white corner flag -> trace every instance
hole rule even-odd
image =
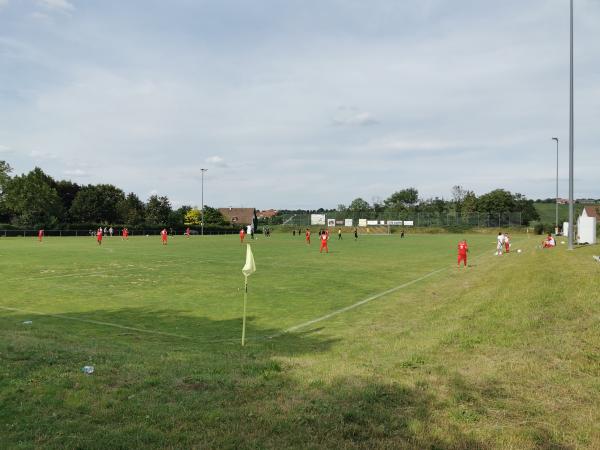
[[[242,270],[243,274],[247,277],[256,271],[256,268],[254,259],[250,244],[247,244],[246,262]]]
[[[246,345],[245,344],[246,314],[248,277],[256,271],[256,267],[253,255],[250,244],[247,244],[246,262],[242,270],[245,277],[244,293],[243,316],[242,342],[242,346]]]

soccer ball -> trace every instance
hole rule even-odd
[[[517,253],[521,253],[522,251],[523,250],[519,249],[518,248]]]
[[[497,251],[493,254],[496,256],[498,256],[498,252]]]

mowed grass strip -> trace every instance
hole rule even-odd
[[[466,270],[454,268],[457,236],[364,237],[330,242],[330,255],[319,255],[315,244],[310,248],[291,236],[275,235],[270,240],[260,239],[252,243],[259,271],[250,278],[250,336],[258,337],[243,349],[232,339],[239,338],[244,250],[234,238],[173,239],[165,249],[153,238],[110,242],[100,250],[91,240],[47,240],[42,244],[21,240],[0,240],[0,270],[3,280],[0,305],[182,334],[194,338],[190,340],[0,310],[0,443],[9,448],[207,448],[599,448],[600,358],[598,288],[599,265],[592,260],[593,246],[569,252],[563,246],[551,251],[536,249],[537,239],[514,238],[523,253],[494,257],[494,235],[469,236],[472,266]],[[444,267],[440,273],[355,309],[275,339],[261,339]],[[95,374],[87,377],[78,370],[87,363],[96,366]],[[97,271],[91,276],[43,277]],[[226,343],[208,342],[209,338],[232,338]]]

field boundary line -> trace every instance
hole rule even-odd
[[[279,333],[267,337],[267,339],[273,339],[298,330],[338,315],[356,308],[377,299],[395,292],[426,279],[440,272],[451,269],[452,266],[447,266],[435,270],[417,278],[382,292],[373,295],[367,298],[350,305],[331,312],[325,315],[288,328]],[[483,252],[471,258],[471,260],[480,258],[488,254]],[[521,238],[516,241],[522,240]]]
[[[179,338],[191,340],[191,337],[165,332],[157,331],[123,325],[107,322],[88,319],[77,318],[59,314],[47,313],[16,308],[0,306],[0,309],[7,311],[11,311],[36,315],[76,321],[86,323],[113,327],[133,331],[145,333]]]
[[[444,268],[437,269],[422,276],[382,292],[373,295],[365,299],[359,301],[353,304],[339,309],[317,318],[286,329],[279,333],[268,337],[269,338],[275,338],[283,335],[325,320],[348,311],[356,308],[377,299],[419,282],[447,269],[449,267],[442,267]]]

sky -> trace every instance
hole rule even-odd
[[[53,177],[83,184],[111,183],[146,200],[151,194],[167,195],[174,205],[201,205],[201,168],[205,168],[204,201],[206,205],[284,209],[334,207],[360,197],[370,202],[383,200],[397,190],[415,186],[422,198],[451,196],[451,187],[458,184],[479,194],[501,187],[534,198],[555,197],[556,145],[551,137],[559,137],[559,196],[568,197],[569,87],[569,0],[416,0],[253,0],[128,0],[0,0],[0,156],[20,174],[38,166]],[[600,0],[575,0],[575,198],[600,197]]]

